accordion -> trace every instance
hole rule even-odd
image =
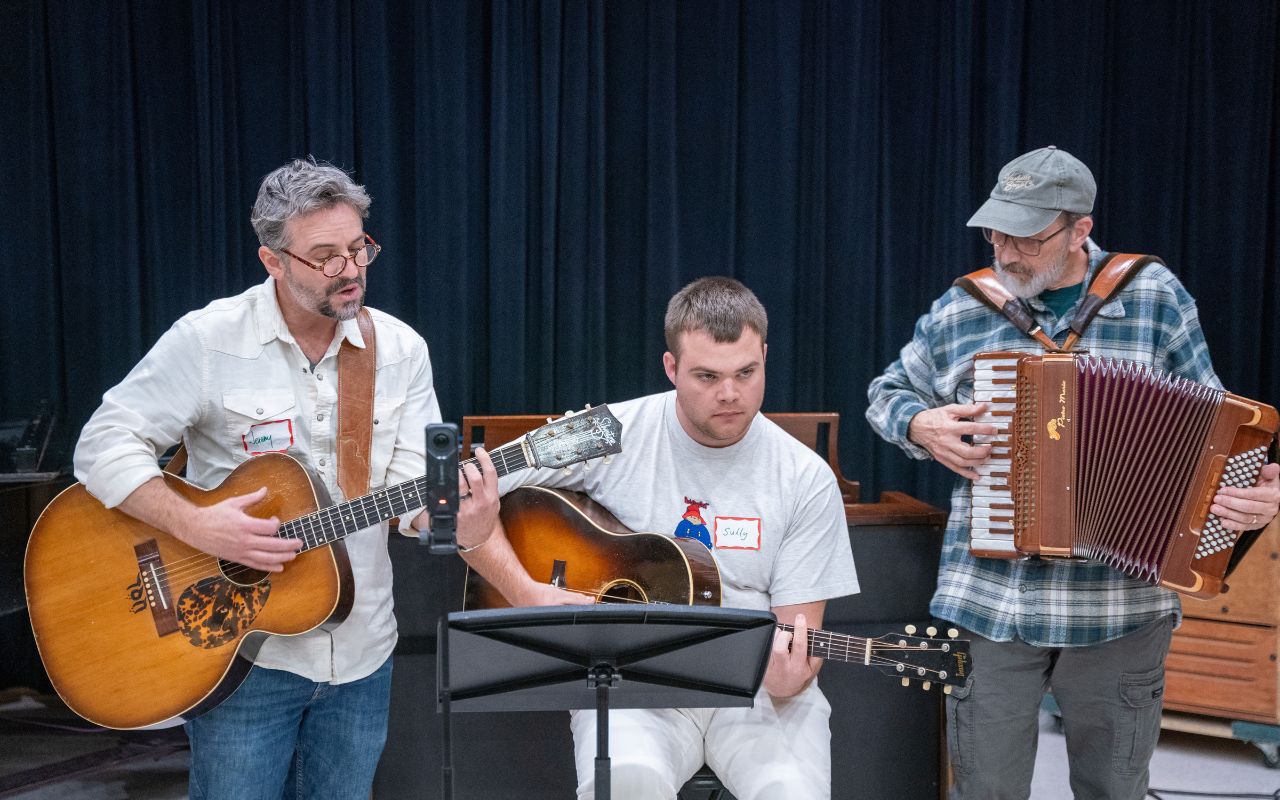
[[[998,426],[999,434],[973,436],[975,442],[992,444],[991,457],[981,466],[973,490],[970,550],[976,556],[1003,558],[1035,556],[1092,559],[1109,565],[1132,577],[1204,599],[1219,593],[1240,536],[1207,510],[1220,486],[1253,486],[1275,438],[1278,420],[1275,408],[1167,374],[1137,363],[1076,353],[1027,354],[1012,352],[979,353],[974,362],[974,402],[985,402],[988,409],[974,420]]]

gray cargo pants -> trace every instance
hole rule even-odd
[[[1148,783],[1148,764],[1158,738],[1164,686],[1164,661],[1169,647],[1174,618],[1171,614],[1119,639],[1084,647],[1036,647],[1021,641],[995,642],[970,633],[975,676],[969,687],[956,690],[947,700],[948,745],[953,775],[952,800],[1025,800],[1029,796],[1038,738],[1038,713],[1045,690],[1051,689],[1062,713],[1069,761],[1071,789],[1076,800],[1143,800]]]

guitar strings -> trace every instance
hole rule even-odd
[[[412,497],[421,498],[424,492],[417,484],[424,480],[424,476],[406,481],[365,496],[333,505],[281,523],[275,535],[279,538],[299,538],[304,543],[299,553],[332,543],[346,536],[397,516],[396,508],[390,492],[399,491],[401,504],[406,512],[417,506],[405,500],[404,486],[413,485]],[[173,596],[175,586],[190,581],[220,574],[241,585],[252,585],[270,577],[271,572],[254,581],[247,580],[265,571],[198,551],[188,556],[151,568],[151,575],[140,565],[139,576],[143,579],[154,576]],[[524,436],[488,451],[498,477],[531,466],[523,445]],[[559,440],[569,446],[580,459],[603,441],[598,428],[591,425],[589,416],[586,427],[576,430],[569,426]],[[358,511],[366,524],[348,531],[348,524],[356,525],[352,511]],[[460,461],[459,468],[471,465],[481,468],[477,457]],[[375,521],[370,523],[369,508],[371,503]],[[341,524],[342,531],[335,536],[333,527]],[[380,503],[386,503],[385,511],[380,507]],[[161,586],[154,586],[154,591],[159,592]]]
[[[333,542],[396,516],[390,496],[391,491],[400,491],[400,502],[408,511],[415,507],[404,499],[404,487],[423,481],[425,476],[400,483],[374,493],[327,507],[281,523],[276,538],[300,538],[304,545],[298,552],[304,552]],[[214,577],[211,573],[216,572],[239,584],[250,585],[264,579],[252,581],[246,579],[264,571],[202,552],[195,553],[155,569],[156,577],[166,582],[179,583],[204,577]],[[522,438],[494,448],[489,454],[499,477],[531,466],[525,455]],[[590,447],[599,444],[594,429],[563,432],[561,438],[581,456],[584,444]],[[366,506],[372,501],[376,521],[348,531],[342,517],[355,506],[367,523],[370,518]],[[478,459],[473,457],[460,462],[459,467],[471,465],[481,468]],[[340,524],[344,530],[335,536],[331,529]],[[382,501],[388,504],[386,513],[382,512],[377,505]],[[414,485],[414,496],[420,497],[423,491]],[[318,533],[314,529],[317,525],[322,529]],[[231,565],[223,569],[221,562]],[[353,517],[348,517],[352,524],[356,524]],[[310,533],[306,528],[309,524],[313,529]]]
[[[885,652],[936,652],[936,649],[913,647],[906,644],[884,644],[878,638],[862,637],[817,629],[808,629],[810,655],[821,657],[819,653],[812,652],[815,642],[824,642],[828,647],[826,652],[837,653],[845,663],[861,663],[863,659],[854,655],[866,652],[868,642],[871,642],[869,665],[878,666],[902,667],[911,674],[904,672],[902,676],[918,680],[923,677],[918,673],[922,668],[927,675],[941,675],[941,669],[916,666],[888,656]],[[646,600],[620,596],[561,586],[564,591],[609,602],[643,604],[650,602]],[[794,633],[794,625],[777,622],[776,627],[782,631]],[[837,647],[829,647],[834,643]]]
[[[395,516],[394,505],[389,496],[392,491],[400,491],[400,504],[407,504],[404,495],[404,487],[424,481],[424,475],[355,499],[332,505],[283,522],[275,535],[279,538],[299,538],[304,544],[299,553],[334,542],[356,531],[371,527]],[[237,583],[243,583],[239,580],[264,571],[197,550],[191,555],[163,564],[154,570],[158,579],[175,584],[220,574]],[[498,477],[528,467],[520,439],[497,447],[490,454]],[[342,522],[343,515],[353,506],[366,505],[370,502],[377,513],[377,521],[348,532]],[[468,464],[480,466],[475,457],[460,462],[460,468]],[[329,538],[332,529],[338,526],[343,528],[342,534]],[[379,502],[388,502],[385,517],[378,507]],[[368,521],[370,515],[362,508],[359,513]],[[415,496],[421,496],[422,491],[415,486]],[[311,524],[314,530],[309,533],[304,526]],[[224,569],[219,566],[224,561],[231,565]],[[242,581],[247,584],[256,583],[260,581]],[[318,533],[314,529],[317,525],[322,529]],[[170,594],[174,595],[174,588],[170,586]]]

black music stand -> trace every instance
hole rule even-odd
[[[751,706],[767,666],[776,619],[769,611],[645,604],[542,607],[449,613],[446,647],[441,648],[438,660],[441,711],[447,717],[453,711],[529,711],[597,708],[596,798],[610,798],[610,760],[608,754],[608,708],[674,708]],[[446,782],[451,781],[451,754],[444,753]]]

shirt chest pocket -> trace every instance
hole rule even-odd
[[[291,389],[269,389],[250,392],[232,392],[223,394],[222,401],[227,436],[231,450],[237,457],[244,458],[268,452],[284,452],[294,445],[297,433],[295,429],[296,400]]]
[[[399,427],[405,404],[405,397],[379,397],[374,398],[373,414],[370,487],[380,487],[386,485],[389,463],[394,453]],[[419,430],[418,435],[424,435]]]

